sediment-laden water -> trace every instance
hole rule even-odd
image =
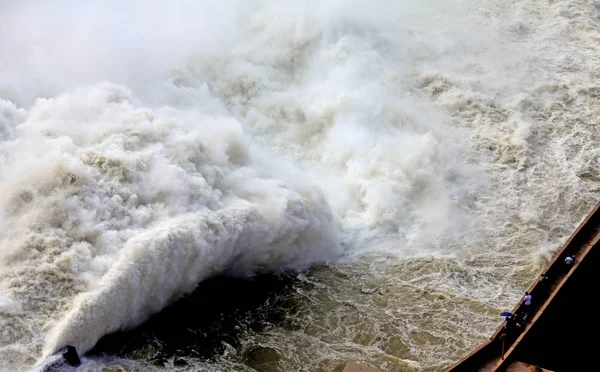
[[[0,3],[0,371],[24,371],[62,345],[71,344],[84,354],[82,370],[112,369],[186,371],[335,371],[352,359],[389,371],[443,370],[488,337],[500,321],[499,312],[511,308],[600,196],[600,2],[593,0],[535,1],[211,1],[39,2],[25,0]]]

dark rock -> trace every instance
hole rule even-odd
[[[54,353],[32,368],[29,372],[72,372],[77,370],[77,368],[81,363],[75,347],[68,345],[58,350]]]

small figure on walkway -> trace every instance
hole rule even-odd
[[[515,323],[519,323],[521,318],[520,313],[515,313],[513,317],[513,319]]]
[[[528,319],[528,315],[527,313],[523,311],[522,313],[521,311],[520,322],[523,326],[527,323]]]
[[[546,289],[550,289],[546,287],[550,286],[549,285],[548,283],[549,279],[543,272],[540,277],[539,282],[540,286],[541,286]]]
[[[564,261],[565,263],[565,274],[569,272],[573,266],[573,265],[575,261],[575,255],[570,255],[566,257]]]
[[[506,330],[507,330],[511,327],[513,320],[512,315],[511,317],[510,315],[505,317],[504,328]]]
[[[523,326],[522,320],[522,316],[518,313],[516,313],[513,317],[514,327],[512,328],[518,332],[522,331],[522,324]]]
[[[522,323],[518,322],[515,322],[515,329],[517,332],[521,332],[523,329]]]
[[[524,305],[528,308],[530,307],[532,299],[532,296],[528,293],[530,292],[525,292],[524,301]]]
[[[551,290],[548,276],[547,276],[543,273],[542,273],[539,280],[539,284],[541,289],[541,293],[545,296],[547,297],[551,294]]]
[[[571,255],[566,257],[565,260],[566,265],[570,268],[573,264],[575,259],[575,255]]]

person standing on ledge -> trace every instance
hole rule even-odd
[[[567,273],[569,272],[573,265],[575,261],[575,255],[570,255],[565,258],[565,268]]]
[[[540,285],[544,288],[546,288],[548,286],[548,282],[549,278],[544,274],[542,273],[539,280]]]
[[[543,294],[545,295],[543,296],[549,296],[551,292],[550,289],[549,278],[543,273],[542,273],[539,280],[539,284]]]
[[[575,257],[575,255],[570,255],[572,256],[568,256],[565,258],[565,262],[569,267],[573,265]]]
[[[524,301],[524,303],[526,311],[527,313],[529,310],[531,305],[532,297],[528,292],[525,292]]]
[[[523,326],[525,326],[528,320],[528,314],[526,312],[522,311],[521,313],[520,320],[520,324]]]

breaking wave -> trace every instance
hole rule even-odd
[[[411,304],[398,297],[389,308],[422,314],[428,308],[419,294],[442,289],[453,307],[467,294],[487,304],[508,304],[593,202],[598,175],[597,122],[592,121],[599,87],[587,81],[600,55],[568,42],[572,30],[585,34],[576,45],[598,38],[597,21],[576,10],[579,1],[564,1],[538,8],[534,1],[506,6],[493,1],[332,1],[326,2],[206,1],[193,5],[177,2],[109,1],[93,5],[68,0],[51,6],[30,1],[0,3],[0,235],[0,369],[22,369],[67,343],[85,353],[105,334],[135,326],[196,287],[200,281],[217,275],[250,276],[261,273],[305,269],[316,263],[345,259],[331,274],[316,273],[324,282],[337,283],[337,269],[350,274],[344,292],[371,282],[366,268],[379,267],[375,275],[388,294],[403,293]],[[447,327],[428,320],[431,335],[421,347],[439,360],[448,355],[426,348],[449,337]],[[478,305],[470,335],[481,336],[489,309]],[[391,312],[376,304],[363,314],[377,324]],[[413,271],[424,274],[399,285],[394,280]],[[511,276],[507,291],[498,290],[498,279]],[[404,345],[404,341],[385,334],[387,345]],[[433,356],[410,354],[433,365]],[[430,265],[420,259],[426,256],[436,260]],[[336,289],[323,286],[321,296]],[[366,254],[373,262],[356,259]]]

